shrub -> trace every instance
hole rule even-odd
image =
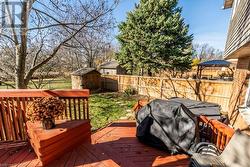
[[[137,94],[137,91],[133,88],[129,87],[124,90],[124,94],[127,96],[129,96]]]
[[[43,98],[39,98],[29,103],[27,107],[27,111],[26,115],[27,119],[33,122],[36,121],[42,121],[46,119],[53,119],[62,115],[65,110],[65,106],[63,102],[58,98],[54,97],[47,97]]]

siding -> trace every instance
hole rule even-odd
[[[246,46],[250,41],[250,0],[236,0],[234,3],[233,9],[233,13],[229,28],[226,46],[225,51],[225,57],[229,59],[230,58],[236,58],[240,57],[243,52],[239,54],[235,55],[235,53],[239,51],[239,49]]]
[[[104,69],[104,68],[100,70],[101,74],[107,74],[110,75],[108,74],[112,75],[116,75],[117,73],[117,69]]]
[[[101,75],[102,74],[113,75],[125,75],[126,74],[126,70],[119,65],[120,66],[118,66],[115,68],[103,68],[103,66],[100,70]]]

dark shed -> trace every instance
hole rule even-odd
[[[100,88],[101,88],[101,76],[100,72],[99,72],[94,68],[83,68],[71,73],[72,83],[72,89],[85,89],[96,90]]]

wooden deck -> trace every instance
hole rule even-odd
[[[120,121],[114,123],[107,127],[97,132],[92,135],[92,143],[85,142],[70,152],[64,154],[61,158],[54,161],[48,166],[55,167],[84,166],[89,167],[119,167],[117,166],[126,167],[137,167],[164,166],[171,167],[175,166],[180,167],[188,166],[189,158],[185,155],[178,155],[172,156],[165,152],[144,145],[138,142],[135,136],[136,130],[135,126],[135,122],[131,121]],[[41,166],[41,164],[35,155],[33,151],[29,151],[30,147],[27,146],[18,148],[14,147],[7,149],[6,145],[0,145],[0,166],[7,166],[30,167]]]

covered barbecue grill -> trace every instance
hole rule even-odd
[[[215,103],[205,102],[193,100],[182,98],[172,98],[168,101],[172,101],[180,103],[187,107],[191,112],[197,116],[202,115],[209,117],[207,118],[215,119],[219,120],[221,117],[221,112],[220,114],[221,106]]]
[[[171,154],[181,153],[185,153],[189,155],[193,154],[193,148],[196,147],[198,139],[197,130],[198,132],[197,116],[202,115],[215,119],[220,119],[220,106],[217,104],[197,101],[181,98],[174,98],[167,100],[155,99],[142,108],[136,113],[136,117],[137,129],[136,135],[139,140],[144,143],[158,148],[168,150]]]
[[[178,102],[157,99],[149,103],[138,111],[136,115],[137,129],[136,135],[139,140],[144,143],[158,148],[167,150],[173,154],[180,153],[188,153],[192,147],[192,146],[196,144],[197,136],[197,120],[195,115],[187,108],[182,104]]]

